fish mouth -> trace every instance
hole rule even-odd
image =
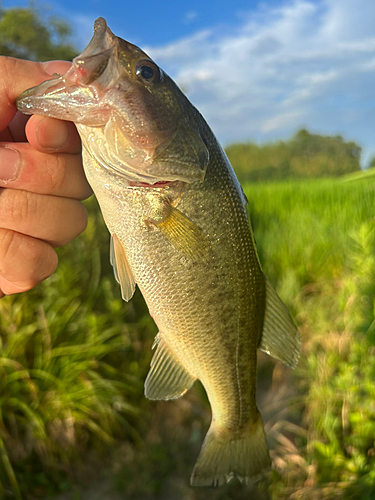
[[[91,108],[93,102],[100,103],[101,97],[99,92],[93,87],[82,87],[75,85],[68,86],[65,77],[59,77],[45,82],[24,92],[17,98],[16,103],[18,110],[25,114],[38,114],[78,123],[84,123],[88,122],[93,126],[99,126],[105,124],[109,117],[110,107],[101,107],[100,111],[92,109],[88,111],[88,104]]]
[[[132,187],[150,188],[161,189],[168,187],[171,185],[176,183],[176,181],[158,181],[154,183],[153,184],[145,182],[129,182],[129,186]]]

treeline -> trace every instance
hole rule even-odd
[[[227,147],[226,152],[233,167],[241,182],[251,181],[251,182],[292,178],[334,177],[360,170],[360,163],[361,147],[354,142],[345,142],[341,135],[333,136],[325,136],[318,134],[313,134],[304,129],[298,132],[288,141],[269,142],[262,144],[256,144],[251,142],[234,144]]]
[[[37,61],[44,61],[54,59],[72,60],[77,54],[77,49],[71,44],[70,39],[72,31],[70,24],[64,20],[55,16],[46,17],[44,13],[40,12],[34,8],[25,8],[17,7],[5,9],[0,7],[0,55],[9,56]]]

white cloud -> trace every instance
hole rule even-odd
[[[277,7],[263,5],[256,11],[242,16],[242,24],[224,34],[221,27],[198,32],[190,37],[162,47],[146,47],[152,57],[186,89],[191,100],[198,107],[220,139],[225,143],[236,140],[286,137],[302,125],[324,133],[342,133],[346,138],[356,140],[366,147],[366,154],[375,154],[375,4],[373,0],[294,0]]]

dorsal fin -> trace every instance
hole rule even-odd
[[[113,267],[114,271],[114,275],[116,279],[119,283],[121,287],[122,298],[126,301],[129,301],[132,297],[134,293],[135,289],[135,281],[129,264],[123,247],[115,234],[111,235],[110,252],[110,261]]]
[[[288,366],[295,368],[299,359],[301,344],[300,335],[287,309],[266,277],[266,306],[263,330],[260,347],[261,350],[281,361]]]
[[[148,399],[155,400],[163,400],[176,399],[180,397],[191,387],[196,378],[187,371],[158,334],[152,347],[157,349],[151,361],[151,367],[145,382],[145,395]]]

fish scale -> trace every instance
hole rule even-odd
[[[145,395],[151,399],[174,399],[182,396],[198,378],[205,388],[212,410],[212,420],[191,478],[193,486],[221,485],[235,476],[246,482],[255,480],[270,467],[270,460],[262,422],[256,403],[256,364],[258,347],[292,367],[297,364],[300,348],[299,334],[285,307],[262,272],[246,210],[247,200],[224,152],[204,119],[169,77],[139,48],[115,36],[100,17],[95,23],[93,38],[82,54],[75,59],[68,73],[24,92],[17,100],[18,109],[26,113],[37,113],[75,121],[83,143],[83,162],[86,175],[98,200],[107,226],[111,234],[111,261],[125,301],[129,300],[138,286],[159,329],[149,373],[145,382]]]

